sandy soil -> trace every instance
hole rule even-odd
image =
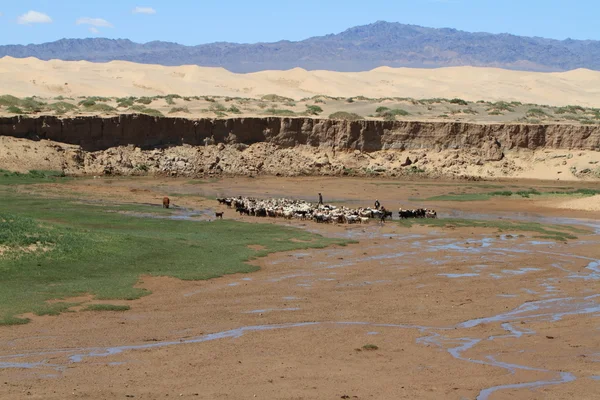
[[[326,116],[336,111],[356,112],[364,117],[374,115],[377,107],[402,108],[412,114],[405,119],[443,119],[471,121],[516,121],[526,119],[531,106],[512,105],[513,111],[501,110],[496,115],[488,104],[478,104],[477,101],[507,101],[554,106],[578,105],[589,107],[600,107],[600,72],[580,69],[561,73],[547,73],[512,71],[492,68],[458,67],[433,69],[379,68],[367,72],[349,73],[326,71],[308,71],[298,68],[287,71],[265,71],[247,74],[235,74],[220,68],[206,68],[194,66],[168,67],[116,61],[107,63],[41,61],[33,58],[19,59],[5,57],[0,59],[0,85],[3,93],[19,97],[38,96],[48,102],[59,96],[77,104],[82,96],[135,97],[175,94],[182,96],[221,96],[218,100],[224,108],[220,112],[232,115],[228,110],[233,105],[240,109],[235,115],[268,115],[267,108],[285,109],[297,113],[306,112],[306,104],[301,99],[320,95],[337,97],[320,103]],[[153,102],[149,107],[167,114],[174,107],[186,106],[190,113],[179,112],[172,115],[196,117],[214,115],[216,104],[203,98],[169,105],[163,100]],[[448,103],[416,103],[409,99],[458,98],[473,102],[467,106]],[[549,107],[541,107],[549,116],[541,114],[530,115],[531,119],[564,121],[564,113],[554,115]],[[252,101],[270,93],[288,98],[292,101],[266,102]],[[353,103],[347,103],[346,98],[360,96],[381,100],[376,102],[357,97]],[[247,100],[239,102],[226,102],[225,97]],[[79,109],[78,113],[86,115],[85,109]],[[116,102],[112,101],[106,104],[117,106]],[[576,115],[570,121],[582,119]]]
[[[4,399],[124,398],[280,399],[501,398],[530,399],[599,398],[598,316],[600,304],[597,292],[598,234],[588,234],[568,243],[557,243],[514,232],[499,233],[492,229],[402,228],[396,225],[341,226],[294,222],[295,226],[328,235],[360,240],[349,247],[275,254],[258,261],[261,271],[200,282],[184,282],[169,278],[141,278],[139,284],[154,294],[129,303],[133,309],[124,313],[69,313],[56,317],[38,317],[25,326],[0,327],[0,397]],[[216,206],[216,202],[192,194],[211,196],[215,193],[307,197],[320,191],[330,200],[348,204],[369,203],[376,197],[389,208],[411,204],[411,197],[446,193],[461,187],[451,182],[406,182],[397,186],[359,179],[319,178],[235,178],[193,186],[182,180],[123,179],[76,181],[64,186],[28,187],[21,190],[55,193],[62,190],[76,196],[114,201],[156,202],[166,193],[181,193],[172,203],[199,208]],[[538,205],[534,200],[501,200],[444,206],[439,216],[465,212],[553,221],[566,215],[563,210]],[[571,211],[567,216],[584,218],[598,229],[598,212]],[[518,184],[539,188],[557,184],[528,182]],[[248,217],[248,222],[281,223]],[[379,347],[375,351],[361,349],[367,343]],[[239,218],[224,207],[225,218]]]

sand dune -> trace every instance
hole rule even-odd
[[[368,97],[401,97],[422,98],[441,97],[450,98],[457,97],[472,101],[483,100],[493,101],[502,100],[552,105],[557,106],[571,104],[595,107],[600,107],[600,72],[582,69],[559,73],[548,73],[513,71],[492,68],[458,67],[431,69],[418,69],[381,67],[368,72],[348,73],[325,71],[308,71],[298,68],[286,71],[265,71],[247,74],[235,74],[224,69],[193,66],[168,67],[119,61],[104,63],[93,63],[84,61],[70,62],[56,60],[44,61],[33,58],[18,59],[6,57],[0,59],[0,94],[10,94],[21,97],[34,95],[44,97],[63,96],[134,96],[176,94],[187,96],[202,95],[245,97],[256,97],[271,93],[298,99],[319,94],[346,97],[362,95]]]

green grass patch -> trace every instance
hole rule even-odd
[[[187,106],[180,106],[176,107],[173,107],[169,112],[169,114],[178,113],[190,113],[190,112]]]
[[[51,316],[55,316],[67,311],[71,307],[79,305],[79,303],[55,302],[57,303],[46,304],[42,306],[35,308],[34,313],[39,316],[49,315]]]
[[[92,304],[87,306],[81,311],[114,311],[121,312],[125,311],[130,310],[130,306],[126,305],[122,305],[102,304]]]
[[[363,346],[362,345],[362,349],[368,351],[372,351],[377,350],[380,348],[376,345],[372,344],[367,344]]]
[[[0,185],[30,184],[41,183],[53,183],[61,181],[66,181],[67,179],[61,171],[49,171],[33,170],[26,173],[13,172],[0,169]]]
[[[138,204],[87,204],[82,202],[20,194],[0,187],[3,200],[0,204],[0,244],[4,249],[0,262],[0,324],[25,323],[15,316],[29,312],[61,312],[60,305],[48,305],[49,300],[91,295],[98,299],[136,299],[150,292],[134,286],[142,275],[167,276],[188,280],[209,279],[227,274],[251,272],[259,268],[246,262],[273,252],[312,248],[322,248],[334,244],[345,245],[347,241],[331,239],[293,228],[266,224],[251,224],[228,220],[210,222],[204,221],[186,221],[135,216],[127,213],[150,214],[175,212],[160,207]],[[260,245],[262,250],[252,250],[249,245]]]

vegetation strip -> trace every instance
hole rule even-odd
[[[232,221],[196,222],[134,217],[121,214],[123,209],[135,210],[150,214],[166,212],[157,207],[138,205],[95,205],[61,199],[44,198],[17,194],[3,189],[0,193],[5,201],[0,203],[0,274],[0,325],[27,323],[28,319],[16,317],[21,314],[33,312],[39,315],[56,315],[77,304],[63,302],[47,303],[51,300],[91,295],[100,300],[132,300],[150,293],[146,290],[134,287],[142,275],[167,276],[188,280],[209,279],[227,274],[252,272],[259,268],[246,262],[274,252],[313,248],[322,248],[333,244],[344,245],[349,241],[327,238],[293,228],[263,224],[251,224]],[[248,246],[260,246],[260,250],[254,250]]]

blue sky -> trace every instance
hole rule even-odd
[[[382,20],[414,24],[431,27],[448,27],[469,31],[480,31],[555,38],[592,39],[600,40],[598,17],[600,2],[596,0],[412,0],[375,1],[339,0],[219,0],[147,0],[26,0],[14,1],[2,0],[0,4],[0,44],[19,44],[40,43],[66,38],[104,37],[115,38],[127,38],[137,42],[157,40],[171,41],[189,45],[223,41],[249,43],[275,41],[283,39],[300,40],[313,36],[340,32],[350,27]]]

